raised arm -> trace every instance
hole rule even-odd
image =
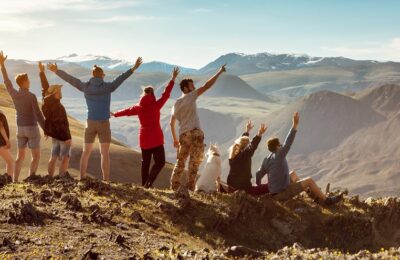
[[[170,122],[170,126],[173,139],[173,144],[175,148],[178,148],[179,146],[179,139],[177,137],[175,128],[176,118],[173,113],[171,116]]]
[[[252,140],[250,144],[246,149],[250,154],[250,156],[254,156],[253,155],[257,149],[260,142],[263,134],[266,132],[267,128],[268,127],[264,124],[261,124],[257,134]]]
[[[202,95],[205,92],[213,86],[221,74],[225,72],[226,70],[225,65],[223,65],[214,76],[207,81],[204,85],[197,90],[198,96]]]
[[[173,70],[171,79],[164,91],[162,95],[157,101],[157,105],[160,110],[165,104],[169,98],[171,93],[174,86],[175,81],[180,72],[178,67],[175,67]]]
[[[48,89],[49,89],[49,84],[47,78],[45,74],[45,65],[40,62],[38,64],[39,70],[39,74],[41,82],[42,88],[42,98],[44,98]]]
[[[125,109],[120,110],[116,112],[110,112],[111,116],[118,117],[127,116],[131,116],[138,115],[137,109],[136,106],[132,106],[132,107]]]
[[[297,112],[295,112],[293,118],[293,122],[292,127],[286,139],[284,144],[278,153],[278,156],[283,157],[285,157],[288,153],[294,141],[296,133],[297,133],[297,129],[299,122],[299,113]]]
[[[109,90],[109,92],[113,92],[114,91],[127,79],[139,68],[142,63],[142,59],[140,56],[136,61],[135,65],[124,73],[119,76],[109,83],[106,83],[106,85]]]
[[[8,56],[4,56],[3,51],[1,51],[0,54],[0,64],[1,70],[3,77],[4,83],[6,87],[7,90],[11,96],[15,95],[17,92],[14,88],[11,81],[10,80],[7,73],[5,65],[5,61],[7,60]]]
[[[83,92],[85,88],[85,83],[84,83],[80,80],[70,75],[64,71],[63,70],[59,70],[57,64],[55,63],[48,63],[47,66],[49,70],[53,72],[57,75],[62,79],[67,82],[74,87]]]

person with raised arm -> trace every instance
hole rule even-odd
[[[65,109],[61,102],[62,95],[61,90],[62,85],[52,85],[50,86],[45,73],[45,65],[40,62],[38,64],[40,77],[42,88],[42,96],[43,100],[42,107],[42,111],[45,118],[45,135],[52,137],[52,147],[50,159],[48,163],[48,172],[49,176],[53,176],[55,171],[56,163],[58,159],[61,161],[59,169],[59,174],[67,173],[71,152],[71,145],[72,143],[67,114]]]
[[[169,98],[174,86],[175,81],[179,73],[179,69],[175,67],[172,73],[172,77],[160,98],[156,98],[153,87],[148,87],[144,88],[142,96],[138,104],[132,106],[132,107],[110,114],[115,117],[130,116],[138,116],[140,124],[139,137],[139,143],[142,153],[142,162],[141,169],[142,185],[147,188],[151,187],[164,166],[165,164],[165,159],[164,138],[160,123],[160,111]],[[152,157],[155,160],[150,172],[150,165]]]
[[[256,175],[256,184],[261,185],[262,178],[266,175],[268,176],[268,185],[271,193],[277,200],[288,200],[304,191],[309,190],[313,196],[322,202],[328,205],[334,204],[340,201],[342,197],[341,195],[327,197],[320,189],[312,178],[299,179],[294,172],[289,173],[289,168],[286,157],[294,141],[299,123],[300,117],[299,113],[295,112],[293,118],[293,123],[289,133],[283,145],[280,143],[279,138],[272,138],[267,141],[268,148],[271,154],[264,159],[262,164]]]
[[[8,76],[5,65],[6,57],[1,50],[0,55],[0,66],[6,88],[13,101],[16,112],[17,130],[17,145],[18,147],[13,179],[15,183],[19,178],[20,172],[25,158],[27,146],[31,151],[31,156],[32,158],[29,170],[29,177],[34,177],[38,169],[40,158],[40,147],[41,135],[38,126],[38,122],[44,132],[45,127],[45,121],[38,104],[36,96],[31,92],[29,91],[30,87],[30,82],[27,73],[19,74],[14,78],[19,87],[18,91],[14,88],[12,83]]]
[[[195,88],[194,83],[192,79],[183,79],[180,83],[180,87],[183,94],[176,102],[173,107],[170,123],[171,131],[175,148],[177,148],[177,160],[171,178],[171,187],[175,192],[181,187],[185,187],[190,190],[194,191],[198,169],[204,158],[204,134],[201,128],[196,105],[197,98],[203,94],[213,86],[221,74],[226,71],[224,64],[214,76],[207,81],[203,86],[198,89]],[[189,171],[186,185],[182,186],[181,183],[181,178],[184,171],[186,161],[189,156]],[[179,140],[176,133],[175,126],[177,120],[179,123]]]
[[[236,140],[234,144],[230,147],[229,152],[229,164],[230,168],[227,180],[228,185],[234,190],[242,190],[251,195],[256,196],[260,196],[269,193],[268,184],[253,186],[251,181],[252,177],[251,169],[252,165],[252,158],[254,154],[257,149],[263,135],[266,131],[268,127],[264,124],[261,125],[256,136],[255,135],[251,141],[251,143],[249,138],[250,132],[254,127],[253,123],[249,120],[246,125],[246,130],[241,137]]]
[[[140,56],[136,61],[135,65],[119,76],[111,82],[105,82],[104,80],[105,74],[102,68],[101,68],[94,64],[92,71],[92,77],[88,82],[84,82],[70,75],[63,70],[59,70],[57,64],[49,63],[47,68],[51,71],[80,91],[84,93],[84,95],[88,109],[87,120],[84,137],[84,147],[80,162],[80,179],[82,180],[86,178],[86,173],[90,156],[93,149],[93,145],[96,138],[98,136],[100,144],[101,162],[101,167],[104,181],[110,181],[110,160],[109,151],[111,140],[111,132],[109,119],[110,117],[110,113],[111,93],[115,91],[118,87],[138,69],[142,63],[142,59]]]

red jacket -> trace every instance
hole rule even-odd
[[[144,95],[141,99],[139,103],[129,108],[125,109],[119,111],[114,114],[115,117],[127,116],[131,116],[138,115],[140,123],[139,138],[139,144],[142,149],[149,149],[154,148],[160,146],[164,144],[164,138],[162,130],[160,124],[160,111],[169,98],[175,82],[171,80],[165,89],[162,95],[157,101],[154,95]]]

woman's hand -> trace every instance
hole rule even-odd
[[[252,121],[250,120],[249,120],[246,125],[246,132],[249,133],[254,127],[254,125]]]
[[[266,124],[261,124],[259,129],[258,132],[258,136],[260,136],[260,137],[266,132],[267,128],[268,128]]]

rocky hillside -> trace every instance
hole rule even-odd
[[[335,206],[329,207],[317,204],[305,194],[285,202],[276,201],[267,196],[257,199],[250,197],[243,193],[209,195],[183,192],[176,194],[168,190],[151,189],[147,190],[132,184],[105,183],[92,179],[82,182],[78,182],[68,175],[58,176],[54,179],[39,177],[29,179],[17,184],[9,184],[7,176],[2,175],[0,179],[0,194],[2,201],[0,208],[0,253],[3,258],[48,258],[61,256],[68,258],[95,259],[102,258],[111,259],[214,258],[222,259],[236,257],[242,258],[246,255],[262,258],[288,259],[297,255],[307,258],[340,258],[344,259],[400,256],[400,244],[400,202],[399,198],[369,199],[361,201],[356,197],[345,197],[344,201]]]

